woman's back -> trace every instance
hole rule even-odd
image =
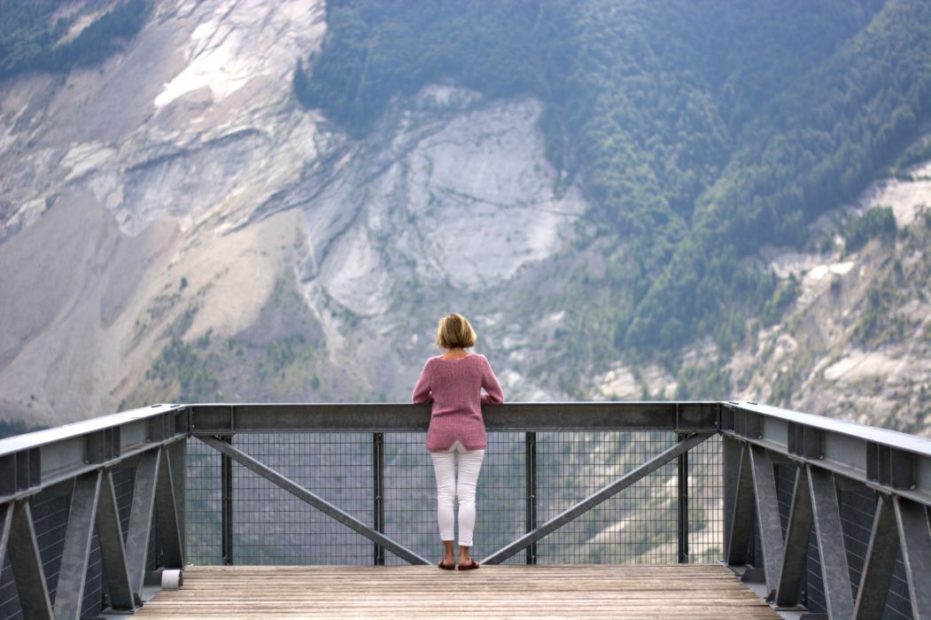
[[[481,403],[503,403],[503,393],[487,359],[478,353],[456,358],[433,357],[428,360],[414,390],[412,399],[414,403],[433,402],[430,428],[427,435],[427,448],[432,451],[448,449],[457,439],[469,450],[484,449],[487,441],[481,409]]]

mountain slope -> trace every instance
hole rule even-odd
[[[511,400],[605,397],[749,398],[919,429],[926,425],[921,390],[928,386],[926,217],[919,206],[931,200],[919,163],[931,158],[919,128],[928,113],[928,4],[911,0],[761,4],[597,2],[417,4],[285,2],[271,7],[233,0],[175,1],[154,2],[143,26],[93,67],[18,73],[0,81],[0,418],[50,424],[159,401],[405,400],[426,355],[437,316],[454,309],[470,316]],[[895,162],[906,197],[888,192],[860,207],[893,205],[895,234],[881,233],[889,218],[856,220],[848,206]]]

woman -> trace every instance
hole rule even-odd
[[[444,547],[444,558],[438,563],[441,569],[452,570],[457,567],[454,557],[454,496],[458,499],[459,549],[458,570],[478,569],[480,565],[470,557],[475,519],[475,492],[487,442],[481,404],[503,402],[503,392],[488,361],[484,356],[465,351],[476,343],[476,334],[469,322],[461,315],[452,312],[439,321],[435,343],[446,353],[428,359],[414,390],[412,399],[414,403],[432,402],[432,412],[426,443],[434,464],[437,486],[437,506],[439,530]],[[458,485],[454,461],[455,453],[459,461]]]

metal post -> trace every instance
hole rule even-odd
[[[224,565],[233,565],[233,487],[232,458],[224,453],[221,457],[221,505],[222,515],[221,520],[222,556]],[[232,445],[232,435],[225,435],[218,438],[222,442]]]
[[[533,532],[537,526],[536,476],[537,472],[536,432],[525,432],[525,471],[526,505],[525,511],[526,517],[526,532]],[[535,542],[526,547],[526,564],[531,565],[537,564],[537,546]]]
[[[688,452],[684,452],[678,458],[678,470],[677,474],[678,482],[678,562],[685,564],[689,563],[689,550],[688,543],[689,533],[688,496],[689,492],[688,481]],[[686,436],[678,433],[677,441],[682,441]]]
[[[374,528],[377,532],[384,533],[385,529],[384,484],[384,433],[375,432],[373,436],[372,456],[373,474],[373,488]],[[380,566],[385,565],[385,549],[382,544],[374,543],[374,564]]]

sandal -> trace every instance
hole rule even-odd
[[[470,570],[474,570],[479,568],[481,564],[471,559],[469,564],[458,564],[458,571]]]
[[[444,564],[443,560],[439,560],[441,561],[437,564],[439,568],[445,570],[454,570],[456,569],[456,565],[455,563],[449,564]]]

